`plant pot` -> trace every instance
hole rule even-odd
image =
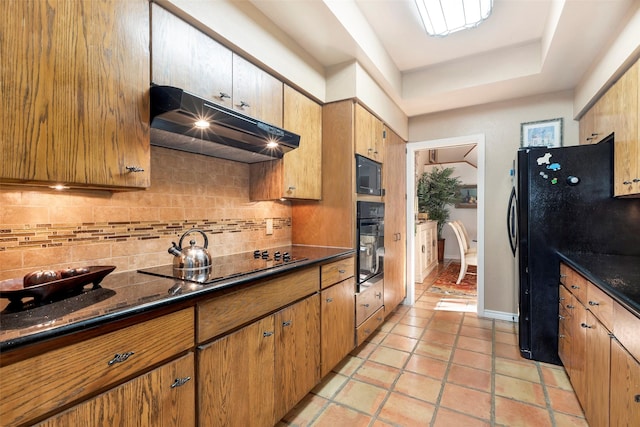
[[[438,262],[443,262],[444,258],[444,251],[445,243],[445,239],[438,239]]]

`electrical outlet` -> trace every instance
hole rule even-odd
[[[273,233],[273,220],[272,218],[268,218],[267,220],[266,218],[266,235],[272,235]]]

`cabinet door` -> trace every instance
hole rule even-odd
[[[352,277],[320,292],[321,294],[321,378],[327,374],[354,348],[355,332],[355,300],[354,296],[355,282]]]
[[[383,177],[385,191],[385,235],[384,239],[385,251],[384,264],[385,268],[384,287],[384,299],[385,311],[388,315],[402,302],[406,295],[406,199],[405,195],[406,189],[406,147],[404,141],[393,132],[387,129],[387,136],[384,155],[385,161]]]
[[[233,54],[233,108],[259,120],[281,127],[283,123],[283,83],[238,55]]]
[[[586,349],[587,403],[584,405],[586,417],[590,426],[595,427],[603,426],[604,427],[609,425],[609,400],[611,347],[610,346],[611,339],[608,331],[595,317],[590,311],[587,311],[586,322],[584,328],[586,331]]]
[[[321,106],[285,84],[284,89],[284,128],[300,135],[300,146],[284,155],[283,159],[250,164],[250,200],[301,199],[320,200],[322,196],[322,112]]]
[[[131,425],[142,426],[195,426],[195,401],[194,358],[192,352],[174,361],[161,366],[148,373],[135,378],[124,384],[97,396],[62,413],[41,422],[38,426],[46,427],[69,426],[96,426],[100,425],[119,426]]]
[[[231,108],[232,80],[232,52],[208,36],[156,4],[152,2],[151,6],[152,16],[152,82],[159,85],[168,85],[178,87],[197,95]]]
[[[0,180],[7,182],[34,183],[56,183],[100,188],[109,187],[148,187],[150,183],[149,104],[147,94],[149,83],[149,0],[116,1],[17,0],[3,2],[3,35],[0,39],[0,50],[4,59],[0,79],[3,89],[3,104],[0,131]],[[131,172],[127,167],[136,168],[140,172]]]
[[[269,316],[207,345],[198,347],[197,363],[198,367],[198,404],[199,424],[203,426],[273,426],[274,422],[274,316]]]
[[[617,340],[611,340],[611,383],[610,406],[610,426],[635,426],[640,418],[640,365],[624,348]]]
[[[276,410],[275,419],[279,420],[313,388],[320,380],[320,295],[316,294],[275,314],[276,344],[275,367],[276,377],[275,398]]]
[[[383,162],[384,150],[383,143],[384,127],[383,123],[362,106],[356,103],[355,108],[355,152],[381,163]]]
[[[579,400],[584,408],[587,402],[586,365],[587,338],[586,333],[586,329],[581,325],[586,324],[586,310],[572,294],[571,297],[565,304],[570,316],[569,327],[569,334],[571,338],[570,349],[570,369],[569,374],[572,385]]]
[[[614,139],[614,195],[619,196],[640,194],[640,168],[639,113],[639,87],[638,83],[640,70],[640,62],[636,62],[615,84],[605,95],[612,106],[608,107],[611,112],[612,127],[615,132]]]
[[[595,121],[596,109],[594,105],[582,117],[579,122],[579,144],[593,144],[597,142],[597,138]]]

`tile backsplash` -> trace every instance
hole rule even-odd
[[[245,164],[151,146],[151,186],[148,190],[125,192],[74,190],[60,192],[53,190],[36,190],[13,186],[0,186],[0,280],[17,277],[38,269],[55,269],[93,265],[115,265],[118,272],[172,263],[172,256],[166,252],[172,241],[176,242],[185,231],[192,228],[202,229],[207,235],[212,256],[222,255],[291,244],[291,208],[289,202],[249,202],[249,167]],[[273,218],[273,235],[266,235],[266,218]],[[199,245],[203,244],[201,237],[193,234]]]

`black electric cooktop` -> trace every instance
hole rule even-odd
[[[260,250],[212,258],[211,268],[188,271],[174,269],[172,265],[167,265],[137,270],[141,273],[167,278],[171,278],[203,284],[211,284],[220,281],[273,269],[286,265],[306,260],[306,257],[297,256],[294,249],[287,247],[268,250]]]

